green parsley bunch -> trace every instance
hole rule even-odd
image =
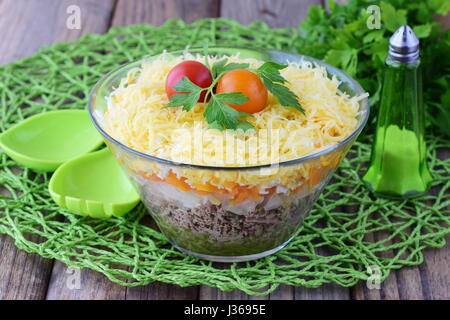
[[[425,110],[427,115],[427,126],[438,130],[442,133],[450,136],[450,30],[444,30],[436,18],[448,14],[450,7],[450,0],[425,0],[421,1],[401,0],[350,0],[348,4],[339,5],[332,1],[328,1],[328,9],[318,6],[311,6],[305,20],[299,25],[299,37],[295,44],[298,52],[321,59],[345,71],[356,78],[370,94],[370,103],[374,111],[377,109],[382,87],[384,64],[388,51],[389,38],[396,29],[402,25],[407,24],[411,26],[421,42],[420,46],[422,65]],[[379,5],[381,17],[381,29],[368,29],[367,22],[370,16],[366,9],[372,5]],[[372,124],[376,113],[372,112]]]

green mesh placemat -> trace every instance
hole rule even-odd
[[[256,261],[223,266],[190,257],[172,248],[161,233],[147,226],[148,215],[141,205],[126,217],[97,220],[75,216],[60,208],[50,199],[47,189],[50,174],[39,174],[27,169],[19,168],[4,153],[0,154],[0,183],[5,189],[0,197],[0,231],[13,237],[17,246],[26,251],[62,261],[71,267],[88,268],[101,272],[114,282],[129,286],[145,285],[155,280],[185,286],[204,284],[226,290],[238,288],[249,294],[268,294],[280,284],[313,287],[330,282],[352,287],[358,280],[368,279],[368,266],[379,266],[382,280],[386,278],[390,271],[404,266],[419,265],[423,260],[423,250],[427,247],[442,247],[445,243],[445,236],[450,232],[449,159],[438,159],[438,149],[448,147],[448,142],[438,137],[428,137],[428,158],[433,176],[435,192],[418,200],[396,201],[372,198],[360,180],[363,163],[368,161],[371,137],[366,135],[366,141],[357,142],[307,218],[299,235],[283,250],[271,256]],[[88,35],[75,42],[57,44],[44,49],[32,57],[0,68],[0,132],[29,116],[52,109],[86,108],[86,98],[91,88],[102,75],[122,63],[151,53],[182,48],[188,45],[202,46],[207,39],[210,45],[219,44],[264,47],[293,50],[297,35],[294,29],[270,29],[263,23],[256,23],[246,26],[225,19],[204,19],[189,25],[175,19],[160,27],[141,25],[111,29],[106,35]]]

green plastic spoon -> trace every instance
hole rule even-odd
[[[53,171],[63,163],[69,160],[89,152],[99,147],[102,143],[102,137],[96,130],[91,121],[88,112],[84,110],[61,110],[43,113],[29,118],[12,127],[0,135],[0,146],[7,155],[23,166],[40,171]]]
[[[68,209],[71,213],[99,218],[106,218],[112,216],[120,216],[133,209],[140,200],[139,196],[109,149],[102,149],[102,150],[84,155],[65,163],[58,168],[50,179],[49,188],[50,193],[54,201],[60,206]]]

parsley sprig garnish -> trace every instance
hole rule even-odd
[[[186,111],[190,111],[194,106],[197,102],[201,94],[205,89],[198,86],[191,82],[187,77],[183,77],[173,88],[178,92],[183,92],[181,93],[173,95],[167,107],[176,107],[183,106],[182,110]]]
[[[305,112],[298,102],[298,98],[294,92],[284,85],[288,81],[282,77],[279,71],[287,67],[287,65],[278,64],[274,62],[266,62],[257,69],[256,68],[256,72],[259,76],[268,90],[270,92],[276,97],[281,105],[286,107],[290,107],[296,109],[304,114]]]
[[[182,93],[173,95],[167,107],[178,107],[183,106],[182,110],[189,112],[194,107],[202,92],[206,91],[205,97],[205,101],[209,101],[206,106],[203,114],[210,128],[221,130],[228,129],[241,129],[244,131],[254,129],[253,125],[240,118],[253,117],[248,113],[238,111],[228,105],[240,105],[249,100],[243,93],[239,92],[215,94],[214,89],[217,83],[224,74],[235,69],[246,69],[256,73],[259,76],[267,90],[274,95],[282,106],[294,108],[304,114],[304,109],[299,105],[298,98],[286,85],[287,81],[279,72],[288,66],[272,62],[267,62],[256,69],[252,69],[248,63],[239,63],[231,62],[230,64],[226,58],[216,61],[211,67],[207,57],[205,61],[210,70],[213,80],[210,86],[206,88],[201,88],[190,81],[187,77],[183,77],[174,87],[175,90]]]

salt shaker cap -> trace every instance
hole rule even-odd
[[[394,60],[401,63],[410,63],[418,60],[419,56],[419,41],[412,29],[408,25],[404,25],[397,29],[391,37],[389,43],[389,56]]]

